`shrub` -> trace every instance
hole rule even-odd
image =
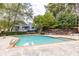
[[[76,19],[77,21],[77,16],[75,14],[67,12],[68,11],[63,11],[65,12],[60,12],[57,16],[56,18],[58,22],[58,27],[61,28],[71,28],[75,27],[76,24],[75,23]]]
[[[0,34],[3,35],[8,35],[6,36],[11,35],[19,35],[26,34],[26,32],[4,32]]]
[[[49,13],[51,12],[47,12],[43,15],[39,15],[34,18],[34,23],[33,21],[34,27],[36,27],[38,29],[39,33],[40,33],[45,30],[48,30],[50,28],[54,28],[58,25],[56,25],[55,17],[51,15],[53,14]]]

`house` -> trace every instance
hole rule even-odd
[[[31,31],[35,31],[35,28],[33,28],[31,23],[27,24],[20,24],[15,26],[12,31],[15,32],[26,32]]]
[[[16,24],[12,31],[15,32],[24,32],[31,31],[35,31],[36,29],[32,26],[33,20],[32,19],[28,20],[30,19],[26,19],[26,16],[24,20],[23,21],[25,22],[17,25]]]

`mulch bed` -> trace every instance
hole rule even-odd
[[[46,33],[50,33],[56,35],[66,35],[76,33],[78,33],[78,30],[76,29],[48,29],[50,30],[46,31]]]

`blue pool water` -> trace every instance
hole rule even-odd
[[[16,46],[28,46],[41,44],[47,44],[52,43],[63,42],[65,40],[62,38],[57,38],[45,36],[26,36],[22,35],[20,36],[16,36],[20,39],[16,44]]]

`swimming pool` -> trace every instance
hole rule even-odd
[[[16,44],[16,46],[29,46],[42,44],[47,44],[52,43],[63,42],[65,40],[62,38],[57,38],[46,36],[40,36],[42,35],[36,36],[30,36],[23,35],[19,36],[16,36],[20,39]]]

